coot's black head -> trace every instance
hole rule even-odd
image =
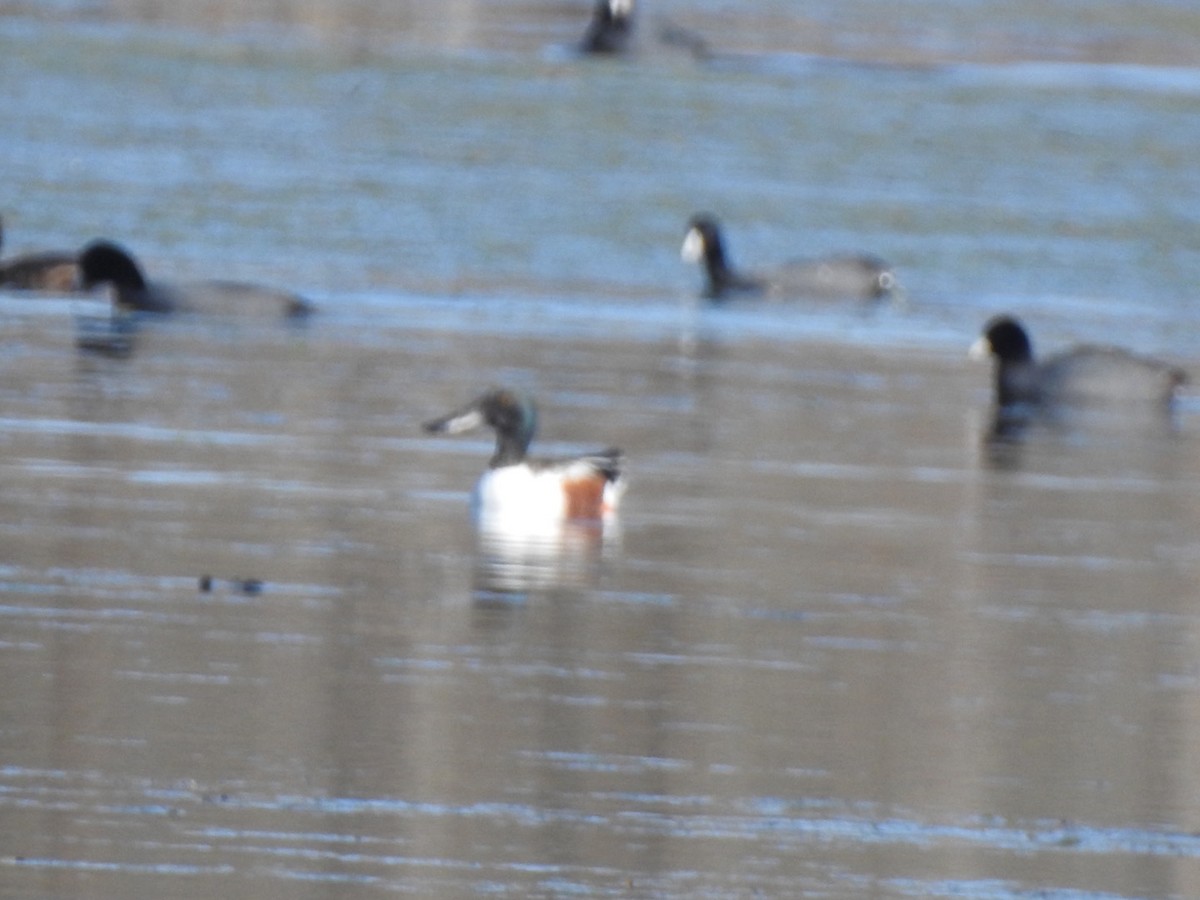
[[[707,214],[697,214],[690,219],[687,233],[681,249],[681,255],[684,260],[690,262],[704,261],[710,268],[724,269],[726,263],[723,243],[719,227],[714,217]]]
[[[596,0],[592,18],[587,31],[582,41],[583,52],[600,54],[619,53],[626,48],[633,31],[634,0]]]
[[[634,10],[634,0],[596,0],[593,15],[594,20],[608,23],[628,26],[632,23]]]
[[[977,354],[982,353],[994,355],[1003,363],[1019,363],[1032,361],[1033,356],[1031,342],[1023,326],[1015,319],[1009,316],[999,316],[990,320],[985,326],[983,334],[973,349]]]
[[[120,289],[144,290],[147,285],[140,269],[129,253],[115,243],[103,240],[96,240],[85,247],[79,259],[79,263],[82,285],[86,290],[100,284],[109,283]]]

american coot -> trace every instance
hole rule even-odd
[[[266,314],[281,314],[291,317],[302,316],[312,311],[312,304],[295,294],[251,284],[218,280],[176,284],[166,284],[147,281],[138,265],[127,251],[112,242],[97,240],[88,245],[78,258],[83,289],[90,289],[103,284],[110,285],[118,306],[129,311],[161,313],[182,312],[207,312],[225,315]]]
[[[475,488],[472,505],[477,521],[486,530],[535,531],[552,528],[568,520],[597,520],[614,511],[624,485],[620,477],[622,454],[615,448],[568,459],[533,459],[526,455],[536,429],[537,415],[533,400],[509,389],[492,389],[453,413],[423,424],[426,432],[457,434],[485,425],[496,430],[496,447],[488,467]]]
[[[734,269],[728,259],[719,227],[714,217],[706,214],[692,217],[680,252],[686,262],[704,263],[707,277],[706,297],[722,300],[737,294],[766,296],[779,298],[806,297],[857,299],[876,299],[890,294],[897,286],[895,275],[885,261],[870,255],[837,255],[788,263],[772,274],[748,275]]]
[[[580,45],[582,52],[592,54],[609,55],[622,53],[628,49],[634,33],[634,0],[596,0],[591,20]]]
[[[0,261],[0,287],[19,290],[31,290],[53,292],[69,292],[79,289],[79,278],[76,254],[50,251],[24,254]],[[0,249],[3,245],[3,223],[0,219]]]
[[[1067,350],[1039,362],[1034,360],[1031,342],[1023,326],[1012,316],[997,316],[986,323],[983,335],[971,346],[971,357],[980,359],[996,356],[995,381],[996,400],[1000,407],[1011,407],[1026,404],[1036,406],[1100,403],[1151,404],[1169,404],[1186,377],[1183,370],[1160,361],[1137,355],[1116,347],[1083,345]]]

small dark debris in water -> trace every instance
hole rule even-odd
[[[261,594],[266,584],[262,580],[254,578],[248,579],[233,579],[229,581],[229,587],[236,592],[252,596]],[[199,577],[198,588],[201,593],[210,593],[216,583],[211,575],[205,574]]]

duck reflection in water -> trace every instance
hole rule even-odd
[[[990,319],[980,337],[971,347],[970,356],[975,359],[994,359],[994,410],[987,440],[988,459],[999,467],[1014,467],[1020,460],[1019,448],[1031,426],[1045,426],[1060,432],[1099,427],[1110,433],[1116,431],[1131,435],[1160,434],[1174,429],[1173,409],[1179,388],[1187,381],[1186,373],[1176,366],[1112,346],[1081,345],[1069,348],[1040,361],[1035,359],[1029,335],[1019,321],[1007,315]]]
[[[529,593],[562,589],[583,589],[593,586],[600,574],[604,561],[619,545],[619,529],[614,518],[604,521],[563,521],[551,535],[516,534],[482,528],[477,532],[473,592],[475,603],[483,605],[509,605],[524,601]]]
[[[476,484],[472,496],[472,512],[478,535],[480,582],[503,591],[537,588],[575,579],[591,571],[605,541],[615,531],[615,514],[624,486],[621,450],[611,448],[578,456],[551,459],[530,457],[527,451],[536,431],[537,411],[531,397],[504,388],[489,390],[463,407],[424,424],[426,432],[455,435],[486,425],[496,433],[496,447],[487,468]]]

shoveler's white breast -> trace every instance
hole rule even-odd
[[[566,512],[566,496],[563,488],[561,472],[553,470],[533,470],[528,465],[520,464],[491,469],[484,473],[477,484],[473,500],[473,509],[477,522],[490,529],[525,531],[554,527],[564,519]]]
[[[487,470],[478,483],[472,500],[476,521],[487,528],[525,532],[557,528],[566,518],[581,515],[576,502],[574,506],[567,487],[582,480],[595,481],[604,477],[583,461],[562,466],[534,468],[526,464],[513,465]],[[620,493],[612,483],[606,483],[600,488],[602,500],[594,511],[582,511],[582,517],[598,518],[614,509]]]

